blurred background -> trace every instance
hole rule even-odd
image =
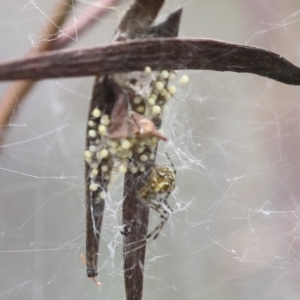
[[[197,299],[234,300],[259,299],[300,299],[300,163],[300,87],[293,87],[254,75],[190,70],[179,72],[173,83],[179,90],[169,104],[162,128],[170,140],[160,146],[158,160],[162,163],[169,163],[164,153],[168,152],[177,168],[177,187],[169,202],[175,211],[157,240],[149,244],[146,257],[144,299],[187,300]],[[83,78],[40,81],[22,102],[18,101],[9,124],[2,133],[0,149],[0,299],[125,299],[122,263],[122,238],[120,234],[122,199],[122,177],[113,187],[107,201],[100,246],[98,280],[103,284],[100,289],[88,279],[80,255],[85,253],[85,211],[83,158],[86,120],[93,78]],[[180,5],[184,7],[179,37],[210,38],[260,47],[276,52],[295,64],[300,66],[300,3],[294,0],[267,0],[261,1],[231,0],[223,1],[193,0],[189,1],[167,0],[160,15],[160,20]],[[35,45],[52,37],[38,35],[50,16],[56,1],[36,0],[0,1],[0,57],[2,61],[25,55]],[[108,14],[100,19],[89,31],[70,44],[69,48],[92,46],[109,42],[128,1],[122,1],[120,6],[110,7]],[[92,1],[78,1],[78,5],[72,7],[68,21],[74,27],[81,14]],[[177,83],[182,73],[190,77],[189,83],[181,87]],[[152,211],[149,230],[160,221]],[[0,83],[1,96],[11,83]]]

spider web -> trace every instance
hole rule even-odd
[[[300,88],[286,85],[253,75],[202,71],[181,71],[173,82],[178,91],[168,105],[163,124],[164,133],[169,137],[168,142],[160,145],[158,159],[160,163],[169,164],[164,152],[169,153],[177,169],[177,187],[169,201],[175,211],[156,241],[149,244],[146,258],[144,299],[298,299],[300,292],[299,282],[300,278],[300,141],[299,110]],[[122,180],[120,175],[111,190],[107,201],[101,236],[98,279],[103,283],[101,288],[96,287],[86,276],[85,266],[79,256],[85,253],[85,213],[83,157],[87,113],[93,78],[51,80],[39,82],[23,103],[18,103],[1,146],[0,165],[1,189],[0,206],[0,299],[124,299],[121,226]],[[299,51],[300,7],[294,0],[278,1],[271,0],[259,1],[236,0],[224,1],[190,1],[168,0],[162,12],[162,16],[183,4],[184,12],[179,36],[211,38],[261,47],[281,54],[296,65],[300,65]],[[23,56],[31,45],[53,37],[37,36],[37,28],[41,28],[50,15],[53,3],[45,0],[6,1],[0,0],[0,37],[2,45],[0,56],[2,60]],[[77,41],[71,47],[91,46],[109,41],[123,9],[117,8]],[[82,1],[71,10],[70,19],[75,27],[80,14],[90,2]],[[151,212],[149,230],[155,227],[160,221],[156,213]],[[182,74],[188,74],[190,82],[180,87],[178,80]],[[0,91],[2,95],[9,83],[0,83]]]

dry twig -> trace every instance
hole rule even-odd
[[[300,85],[300,68],[294,65],[279,54],[260,48],[229,43],[211,39],[171,38],[139,40],[124,43],[122,42],[96,47],[76,50],[54,51],[26,59],[18,59],[0,63],[0,80],[35,79],[40,79],[64,77],[79,77],[100,74],[110,74],[118,72],[142,71],[148,65],[154,70],[165,69],[172,69],[177,70],[182,69],[228,71],[243,73],[250,73],[270,78],[283,83],[294,85]]]
[[[35,82],[33,78],[28,80],[18,81],[9,86],[2,99],[0,103],[0,126],[8,124],[16,104],[16,99],[19,103],[30,90]],[[67,17],[71,7],[72,7],[73,0],[67,0],[63,1],[58,1],[47,23],[42,31],[38,36],[56,36],[60,30],[61,26]],[[52,38],[44,42],[39,43],[36,47],[32,48],[28,55],[29,57],[37,53],[41,53],[52,49],[54,39]]]
[[[59,29],[64,22],[74,1],[70,0],[63,2],[59,1],[53,12],[49,22],[46,24],[45,29],[38,36],[57,36],[59,31],[64,33],[57,39],[53,39],[53,38],[41,43],[36,47],[32,49],[29,55],[30,56],[34,54],[62,48],[66,47],[68,44],[77,39],[78,35],[82,34],[96,22],[99,18],[99,17],[104,15],[108,12],[110,7],[117,4],[120,0],[101,0],[96,3],[91,4],[87,10],[83,12],[75,26],[74,22],[65,25],[63,29]],[[27,80],[17,81],[10,85],[4,95],[0,103],[0,126],[8,124],[16,104],[16,99],[20,103],[33,86],[36,80]]]

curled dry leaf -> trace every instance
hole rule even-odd
[[[139,133],[138,131],[139,136],[144,137],[149,137],[151,136],[156,137],[165,141],[167,140],[167,137],[163,135],[160,131],[156,129],[156,127],[152,121],[144,116],[139,114],[133,111],[132,116],[139,128]]]
[[[131,110],[128,97],[127,95],[117,83],[110,81],[113,85],[113,91],[116,101],[113,108],[110,119],[112,120],[107,130],[107,134],[109,138],[129,138],[137,136],[142,138],[145,137],[156,137],[165,141],[167,140],[167,137],[157,130],[153,122],[145,116],[135,112]]]

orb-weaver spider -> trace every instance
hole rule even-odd
[[[139,198],[141,202],[149,208],[153,209],[160,214],[162,220],[151,232],[147,234],[146,239],[147,240],[151,239],[155,240],[158,236],[173,210],[168,204],[167,200],[170,195],[175,188],[176,174],[177,171],[168,154],[166,152],[166,155],[170,163],[171,167],[164,165],[158,165],[151,168],[148,179],[144,186],[138,191]],[[164,198],[160,196],[164,194]]]

